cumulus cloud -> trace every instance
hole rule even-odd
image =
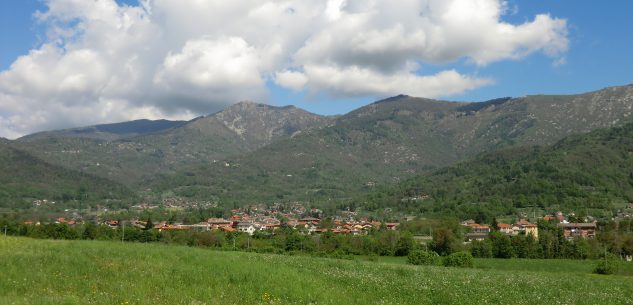
[[[483,66],[504,60],[517,60],[536,52],[552,57],[554,63],[563,62],[568,45],[566,21],[546,14],[536,15],[531,20],[518,24],[503,22],[502,15],[511,13],[504,0],[401,0],[396,4],[386,0],[322,0],[255,1],[143,0],[136,6],[117,4],[115,0],[45,0],[47,10],[34,15],[46,28],[46,39],[39,47],[16,59],[9,69],[0,72],[0,136],[12,137],[40,130],[141,118],[182,118],[209,113],[241,100],[266,101],[268,80],[290,90],[323,93],[336,97],[361,96],[383,97],[400,93],[428,97],[439,97],[457,94],[492,83],[494,79],[464,74],[452,69],[429,75],[420,74],[425,64],[439,65],[464,60],[475,66]]]
[[[335,96],[364,96],[368,95],[379,96],[392,95],[396,92],[403,92],[415,96],[438,96],[455,94],[492,83],[491,79],[469,77],[460,74],[453,70],[444,71],[433,75],[421,76],[405,71],[387,75],[376,72],[368,68],[351,67],[343,69],[333,66],[317,66],[307,65],[305,79],[309,79],[310,86],[323,89]]]
[[[291,89],[295,91],[299,91],[304,88],[308,81],[308,77],[304,74],[300,72],[286,70],[284,71],[280,71],[275,74],[275,83],[283,87]]]

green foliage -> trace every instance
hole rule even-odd
[[[492,258],[493,256],[493,251],[491,242],[483,241],[473,241],[471,244],[471,253],[473,257],[482,258]]]
[[[474,265],[474,259],[470,252],[457,252],[449,255],[443,258],[443,265],[447,267],[457,267],[472,268]]]
[[[495,216],[516,214],[519,209],[543,209],[550,212],[560,210],[593,211],[592,215],[599,216],[614,209],[618,205],[633,200],[633,156],[630,151],[633,146],[633,122],[620,127],[598,130],[586,134],[570,136],[549,147],[512,148],[483,154],[471,160],[404,182],[398,186],[382,190],[366,198],[370,205],[401,207],[410,210],[410,204],[420,212],[430,215],[449,215],[465,219],[472,218],[489,224]],[[429,199],[414,204],[404,199],[417,194],[429,195]]]
[[[59,205],[70,207],[74,204],[80,205],[84,203],[94,203],[104,199],[134,198],[133,193],[124,186],[110,180],[71,170],[45,162],[4,142],[0,142],[0,172],[4,173],[0,177],[0,207],[10,207],[24,209],[32,207],[31,201],[37,199],[46,199],[50,202],[55,201]]]
[[[441,261],[440,257],[436,252],[424,250],[413,250],[408,254],[407,259],[407,263],[415,265],[438,265]]]
[[[492,253],[493,257],[498,258],[511,258],[515,256],[514,249],[510,237],[502,233],[496,232],[492,232],[490,235],[490,239],[492,243]]]
[[[433,240],[429,245],[430,249],[439,254],[443,256],[448,255],[457,251],[460,249],[460,242],[453,230],[446,228],[437,228],[433,233]]]
[[[401,232],[401,233],[397,241],[396,247],[394,253],[395,256],[407,256],[415,247],[415,243],[412,234],[411,234],[407,232]]]
[[[523,145],[549,145],[573,133],[586,131],[593,126],[607,126],[629,122],[626,100],[630,87],[618,87],[593,93],[565,96],[531,96],[513,99],[504,98],[481,103],[457,103],[402,96],[385,99],[336,118],[314,115],[292,107],[278,108],[252,104],[237,105],[217,114],[195,119],[186,123],[140,121],[46,133],[13,141],[11,145],[49,163],[118,182],[158,200],[166,193],[185,198],[210,200],[228,206],[257,202],[306,201],[333,209],[355,205],[375,214],[387,207],[402,211],[432,215],[448,215],[488,222],[496,215],[514,214],[516,210],[527,206],[606,209],[615,201],[633,199],[631,167],[627,147],[631,135],[619,135],[590,143],[563,142],[552,148],[524,148]],[[43,184],[30,185],[23,178],[7,181],[16,184],[0,190],[0,197],[17,198],[12,190],[38,198],[42,189],[65,201],[91,196],[102,198],[104,193],[89,180],[83,188],[79,185],[50,188]],[[516,149],[477,157],[471,162],[443,170],[438,169],[481,154],[511,147]],[[432,176],[413,180],[393,189],[393,182],[436,171]],[[238,133],[224,124],[239,116],[240,126],[231,126],[247,131]],[[120,198],[122,192],[112,191],[114,197]],[[429,195],[430,199],[419,200],[419,195]]]
[[[597,274],[610,275],[617,273],[619,264],[617,260],[613,259],[603,259],[605,260],[600,260],[593,271],[593,273]]]

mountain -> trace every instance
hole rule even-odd
[[[18,139],[15,145],[51,163],[58,164],[70,169],[77,170],[131,185],[136,185],[143,179],[161,173],[167,173],[179,170],[185,166],[195,166],[238,155],[244,154],[278,140],[295,136],[303,131],[323,127],[331,123],[332,117],[321,116],[293,107],[277,107],[249,102],[241,102],[215,114],[197,118],[187,122],[173,122],[174,126],[151,132],[140,133],[138,122],[119,123],[114,126],[101,125],[92,127],[42,133]],[[77,130],[99,130],[99,132],[89,132],[90,137],[77,136]],[[130,135],[131,131],[137,132],[137,136],[122,136],[123,134]],[[107,136],[103,136],[104,130],[110,131]],[[151,122],[150,126],[158,126],[157,122]]]
[[[20,140],[28,142],[51,138],[84,138],[100,140],[112,141],[125,138],[129,138],[147,134],[155,133],[180,126],[186,123],[185,121],[153,120],[146,120],[144,119],[127,122],[98,125],[53,131],[49,131],[32,134],[21,138]]]
[[[12,145],[49,163],[122,183],[147,194],[218,199],[239,204],[256,200],[307,200],[318,202],[349,198],[460,162],[484,152],[510,148],[552,144],[566,136],[624,124],[631,121],[633,113],[633,84],[574,95],[538,95],[515,98],[502,98],[480,103],[448,102],[401,95],[376,102],[339,117],[324,117],[293,107],[276,107],[248,102],[239,103],[219,112],[155,132],[109,140],[94,137],[58,136],[27,137],[13,141]]]
[[[589,133],[569,136],[549,147],[512,148],[482,154],[468,161],[409,180],[396,186],[385,188],[361,200],[365,208],[376,209],[388,207],[428,214],[442,214],[470,218],[486,218],[489,222],[493,216],[513,214],[516,208],[543,209],[551,213],[560,210],[568,212],[572,211],[600,216],[606,211],[621,208],[627,203],[633,201],[633,122],[623,126],[597,130]]]
[[[294,137],[281,140],[245,155],[227,158],[225,162],[209,163],[186,166],[178,170],[150,177],[143,183],[157,190],[175,190],[177,194],[194,196],[212,194],[241,203],[256,200],[298,200],[325,201],[335,198],[348,198],[384,185],[388,185],[456,163],[483,152],[515,147],[552,144],[568,135],[588,132],[595,129],[622,125],[630,120],[633,113],[633,86],[622,86],[576,95],[539,95],[516,98],[501,98],[482,103],[447,102],[406,96],[399,96],[380,101],[356,110],[336,119],[332,126],[308,131]]]
[[[131,198],[135,194],[123,186],[108,180],[47,163],[21,150],[14,148],[9,141],[0,140],[0,172],[4,173],[0,177],[0,207],[6,208],[11,207],[31,207],[31,200],[38,199],[47,199],[51,201],[66,201],[80,199],[84,202],[95,202],[105,199],[114,199]]]

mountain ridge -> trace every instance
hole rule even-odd
[[[565,136],[624,124],[633,118],[633,84],[573,95],[542,95],[495,99],[482,103],[450,102],[400,95],[375,102],[338,117],[319,116],[295,107],[277,107],[251,102],[239,103],[224,110],[189,122],[182,126],[161,132],[109,142],[89,139],[46,139],[29,143],[17,142],[23,149],[51,163],[129,184],[140,189],[150,189],[156,194],[171,193],[181,196],[213,196],[243,202],[258,200],[325,200],[348,197],[356,193],[368,192],[375,186],[391,184],[453,164],[483,152],[513,147],[553,144]]]
[[[32,141],[43,138],[57,137],[64,138],[70,137],[95,139],[100,140],[113,141],[121,139],[134,137],[142,135],[160,132],[172,128],[184,125],[188,121],[172,121],[164,119],[155,120],[143,119],[138,120],[94,125],[83,127],[68,128],[59,130],[45,131],[27,135],[16,139],[22,141]]]
[[[384,185],[400,181],[417,174],[427,173],[483,152],[511,147],[552,144],[565,136],[618,125],[630,120],[633,92],[630,85],[613,89],[609,88],[584,94],[564,96],[537,96],[492,100],[485,104],[440,101],[400,96],[359,108],[337,119],[334,125],[321,129],[309,131],[291,139],[286,139],[261,148],[252,153],[227,159],[228,167],[218,164],[208,164],[198,169],[187,168],[187,177],[177,173],[147,180],[158,189],[203,189],[204,193],[225,194],[225,198],[238,198],[242,201],[267,200],[326,200],[346,197],[350,194],[369,191],[376,185]],[[563,121],[555,122],[555,117],[562,117]],[[593,115],[596,119],[584,122]]]
[[[517,147],[483,153],[468,160],[419,177],[413,178],[393,187],[388,187],[358,201],[365,201],[364,208],[378,209],[387,207],[426,214],[458,215],[462,218],[482,218],[486,221],[491,221],[493,216],[517,214],[516,209],[542,209],[549,214],[561,210],[567,213],[580,212],[596,216],[619,209],[633,200],[633,122],[621,126],[595,130],[588,133],[571,135],[549,146]]]

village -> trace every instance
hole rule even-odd
[[[141,219],[137,218],[129,220],[106,219],[102,220],[97,218],[97,224],[104,225],[116,230],[126,225],[141,229],[148,229],[148,226],[160,232],[167,231],[191,230],[197,232],[216,231],[245,233],[252,236],[258,232],[273,232],[281,228],[291,228],[302,234],[318,234],[329,232],[335,234],[366,235],[372,230],[379,230],[383,228],[389,230],[395,230],[399,228],[401,222],[383,222],[364,216],[358,216],[357,212],[346,210],[340,211],[340,215],[325,217],[322,210],[315,208],[307,208],[300,203],[293,203],[288,205],[274,204],[269,206],[260,204],[231,209],[229,217],[212,217],[200,222],[187,224],[180,222],[171,222],[164,220],[148,224],[148,219]],[[533,223],[524,218],[520,218],[513,223],[497,223],[489,224],[477,223],[473,218],[459,222],[464,230],[464,242],[481,241],[489,238],[491,232],[496,231],[503,233],[509,236],[528,235],[535,239],[539,237],[538,223]],[[561,229],[566,239],[571,240],[577,238],[594,239],[598,230],[597,221],[591,217],[586,217],[584,222],[578,222],[578,218],[574,214],[566,215],[559,211],[552,215],[546,215],[535,220],[554,223]],[[73,226],[85,223],[80,217],[67,218],[61,217],[53,222]],[[158,206],[143,205],[139,204],[134,209],[157,209]],[[621,213],[619,217],[630,218],[631,213]],[[25,221],[24,224],[38,224],[32,221]],[[633,209],[633,203],[626,208]],[[402,221],[414,219],[410,217]]]
[[[262,205],[254,205],[230,210],[231,216],[226,218],[216,217],[194,224],[185,224],[178,222],[171,223],[167,221],[161,221],[151,226],[158,231],[183,230],[192,230],[201,232],[218,230],[226,232],[239,232],[251,235],[261,231],[273,232],[281,228],[290,228],[305,234],[316,234],[328,232],[336,234],[365,235],[372,230],[379,230],[382,226],[389,230],[396,230],[401,223],[395,222],[382,222],[363,217],[356,219],[356,212],[343,211],[340,216],[324,218],[322,210],[315,208],[308,209],[299,203],[294,203],[287,207],[283,207],[279,204],[274,204],[270,206]],[[133,226],[139,228],[147,228],[147,221],[135,219],[128,222]],[[121,224],[116,220],[107,220],[102,223],[113,228],[118,228]]]

